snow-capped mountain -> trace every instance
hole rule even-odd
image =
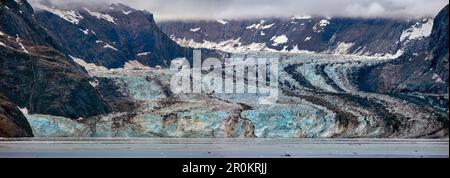
[[[433,20],[429,18],[410,20],[387,19],[334,18],[303,16],[296,16],[288,19],[233,20],[199,21],[182,22],[174,21],[162,22],[158,24],[164,32],[170,36],[174,41],[183,46],[216,49],[232,52],[259,51],[261,50],[291,52],[313,52],[335,54],[350,54],[374,56],[398,56],[408,49],[408,47],[430,36],[433,24]]]
[[[68,54],[84,60],[85,62],[92,63],[109,68],[118,68],[123,67],[128,61],[137,61],[143,65],[155,67],[156,66],[168,67],[171,60],[180,57],[190,58],[192,55],[192,49],[181,47],[164,34],[156,24],[151,13],[145,11],[133,9],[122,4],[113,4],[101,6],[85,6],[82,4],[76,4],[69,6],[71,8],[56,7],[44,1],[34,6],[36,10],[36,18],[52,37],[64,46]],[[214,53],[205,51],[205,55]]]

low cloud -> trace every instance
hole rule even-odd
[[[147,10],[153,13],[157,20],[188,20],[227,19],[273,17],[289,17],[295,15],[305,15],[351,17],[356,17],[371,18],[375,17],[394,18],[411,18],[427,16],[434,16],[449,2],[446,0],[276,0],[278,1],[270,0],[96,0],[95,3],[122,3],[137,9]],[[93,1],[85,0],[66,1],[58,0],[49,0],[56,5],[64,5],[68,3],[81,2],[88,3]],[[31,0],[33,4],[40,0]]]

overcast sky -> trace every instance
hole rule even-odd
[[[377,17],[400,18],[406,18],[428,16],[435,16],[448,2],[448,0],[95,0],[95,2],[103,1],[110,2],[120,2],[128,5],[134,8],[147,10],[153,13],[156,19],[160,21],[165,20],[208,19],[230,19],[243,18],[266,17],[287,17],[295,15],[341,16],[348,17]],[[60,3],[69,2],[75,2],[72,0],[51,0],[54,2]],[[87,0],[75,0],[76,1],[84,1],[90,2]]]

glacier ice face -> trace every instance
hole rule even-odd
[[[87,125],[73,121],[67,118],[44,115],[26,115],[27,118],[32,128],[35,137],[91,137],[92,133],[91,129]]]
[[[255,126],[255,135],[259,138],[321,138],[319,137],[327,138],[332,136],[334,127],[333,128],[334,122],[333,115],[330,115],[316,108],[305,105],[278,105],[272,106],[260,107],[254,110],[244,112],[243,116],[251,121]]]

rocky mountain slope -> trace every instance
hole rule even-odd
[[[135,60],[144,65],[153,67],[157,66],[168,67],[171,60],[180,57],[192,58],[192,49],[182,47],[174,42],[158,28],[153,18],[153,14],[146,11],[133,9],[122,4],[106,4],[95,6],[89,6],[79,3],[62,7],[57,7],[45,1],[41,1],[41,3],[34,6],[36,10],[36,17],[39,22],[54,38],[63,45],[68,53],[89,63],[93,63],[99,65],[109,68],[118,68],[122,67],[129,61]],[[213,54],[213,52],[203,51],[207,54]]]
[[[417,50],[406,53],[399,58],[393,61],[368,68],[362,68],[359,73],[359,80],[361,88],[366,91],[387,93],[392,92],[411,92],[434,93],[448,93],[449,82],[448,78],[449,72],[449,65],[448,61],[449,57],[449,40],[448,36],[449,28],[449,10],[447,5],[436,17],[434,21],[434,25],[432,29],[431,38],[427,43],[429,43],[428,48],[421,50]]]
[[[32,130],[26,118],[19,109],[4,96],[0,93],[0,137],[28,137],[33,136]]]
[[[62,116],[74,119],[108,113],[110,109],[108,105],[102,98],[96,89],[93,88],[90,83],[91,79],[85,70],[58,49],[63,49],[45,30],[38,22],[35,17],[33,9],[26,1],[20,0],[1,0],[0,6],[0,93],[6,96],[10,102],[5,101],[7,109],[2,110],[2,116],[10,117],[9,120],[21,120],[24,116],[11,109],[11,105],[15,105],[14,107],[26,108],[30,114],[35,113]],[[22,127],[25,130],[31,135],[28,128]],[[22,123],[17,126],[26,126],[26,124]],[[15,132],[21,132],[20,129]]]
[[[186,22],[172,21],[159,23],[160,28],[173,39],[183,46],[201,47],[241,52],[267,50],[272,51],[297,52],[306,51],[336,54],[349,54],[383,56],[398,56],[405,51],[418,49],[409,49],[409,46],[415,46],[415,48],[425,48],[421,41],[430,35],[433,22],[431,18],[424,18],[411,20],[391,19],[334,18],[303,16],[297,16],[290,19],[273,19],[239,20],[196,21]]]

